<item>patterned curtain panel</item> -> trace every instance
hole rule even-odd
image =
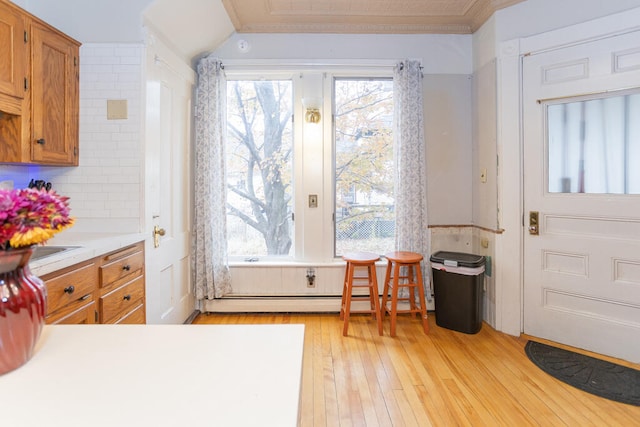
[[[420,61],[406,60],[394,68],[394,139],[395,172],[396,222],[396,250],[410,251],[422,254],[426,262],[430,255],[430,245],[427,212],[426,162],[424,137],[422,72]],[[425,261],[423,268],[425,285],[429,284],[429,275],[424,267],[428,265]],[[430,300],[431,292],[424,292]]]
[[[196,299],[200,300],[219,298],[231,292],[231,282],[227,258],[225,152],[225,119],[226,81],[221,62],[214,58],[205,57],[199,63],[197,69],[198,79],[196,93],[195,120],[195,186],[194,191],[195,205],[193,235],[193,267]]]

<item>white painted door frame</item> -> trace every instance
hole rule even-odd
[[[145,90],[146,123],[145,138],[145,199],[144,230],[152,237],[155,226],[162,231],[162,236],[158,236],[158,247],[154,243],[154,238],[146,239],[145,253],[147,310],[147,323],[183,323],[195,311],[195,298],[191,284],[191,173],[191,109],[195,72],[163,41],[147,27]]]
[[[510,40],[499,44],[498,59],[498,95],[497,151],[499,159],[498,184],[498,197],[499,227],[505,231],[496,236],[494,269],[496,289],[496,329],[512,335],[519,335],[523,330],[523,214],[523,158],[522,111],[521,99],[522,89],[522,57],[531,52],[538,52],[588,41],[595,40],[640,29],[640,8],[526,38]]]

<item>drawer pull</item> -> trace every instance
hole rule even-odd
[[[125,265],[121,268],[125,271],[130,271],[131,268],[130,265],[126,264],[128,265]]]
[[[75,290],[75,288],[72,284],[71,286],[66,287],[63,291],[68,294],[71,295]]]
[[[128,295],[124,295],[123,299],[129,301],[131,300],[131,295],[127,294]]]

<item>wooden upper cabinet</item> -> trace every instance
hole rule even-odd
[[[34,22],[31,29],[31,86],[32,162],[65,165],[78,165],[78,84],[79,77],[78,68],[78,46],[69,42],[68,38]]]
[[[19,98],[23,98],[25,93],[26,61],[26,57],[27,51],[25,45],[25,17],[12,7],[4,3],[0,3],[0,93]]]
[[[79,131],[79,43],[15,5],[5,0],[0,0],[0,163],[16,163],[61,166],[78,166]]]

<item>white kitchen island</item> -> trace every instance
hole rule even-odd
[[[6,427],[49,426],[269,426],[294,426],[298,424],[303,351],[304,325],[59,325],[45,327],[32,359],[25,365],[0,377],[0,401],[3,407],[1,425]]]

